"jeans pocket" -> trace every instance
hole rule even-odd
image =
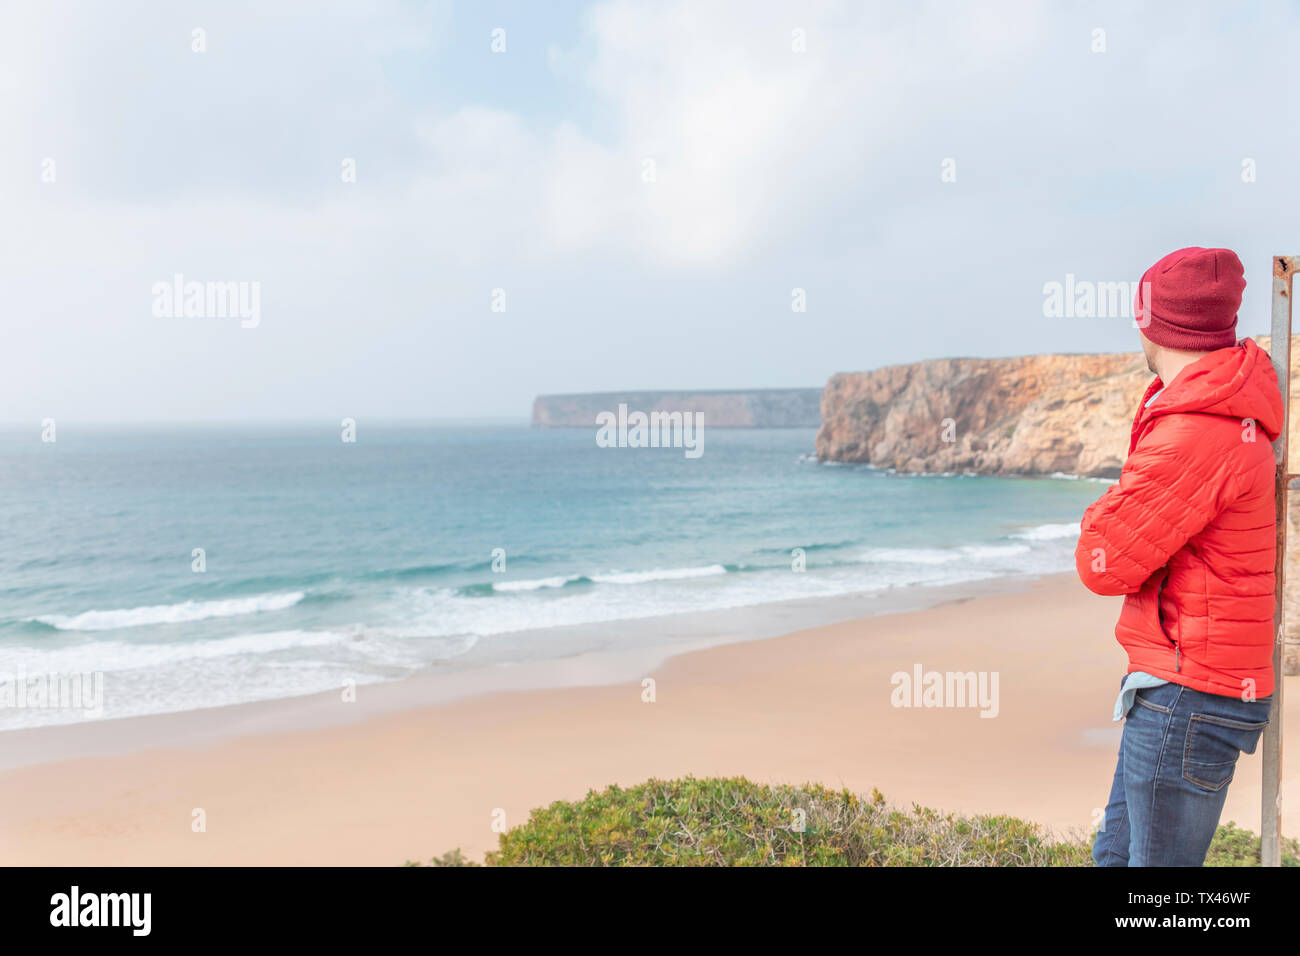
[[[1134,695],[1134,702],[1150,709],[1158,712],[1167,716],[1172,713],[1172,708],[1158,704],[1144,697],[1143,692],[1152,688],[1139,688]]]
[[[1190,717],[1185,746],[1183,764],[1183,778],[1196,786],[1212,792],[1221,790],[1232,780],[1240,753],[1254,753],[1260,736],[1268,721],[1257,722],[1236,720],[1216,715],[1193,713]]]

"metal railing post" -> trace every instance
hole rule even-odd
[[[1285,642],[1285,574],[1288,516],[1288,431],[1289,427],[1292,272],[1300,257],[1277,256],[1273,259],[1270,358],[1277,374],[1283,400],[1283,421],[1281,434],[1275,443],[1276,479],[1276,517],[1275,598],[1273,666],[1275,688],[1271,698],[1270,721],[1263,735],[1263,771],[1261,805],[1261,865],[1266,866],[1281,866],[1281,777],[1284,650]]]

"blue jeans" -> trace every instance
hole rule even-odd
[[[1139,690],[1125,720],[1114,779],[1102,825],[1095,837],[1092,856],[1098,866],[1201,866],[1215,833],[1240,752],[1253,753],[1269,718],[1270,698],[1249,701],[1204,692],[1171,683]]]

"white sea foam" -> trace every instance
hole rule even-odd
[[[517,632],[646,618],[669,613],[686,613],[755,606],[786,600],[875,592],[901,587],[956,584],[1012,574],[1032,574],[1066,570],[1069,563],[1025,544],[1000,544],[948,549],[877,549],[875,562],[820,566],[810,561],[807,573],[795,573],[787,567],[776,567],[745,573],[726,573],[722,565],[709,566],[708,573],[676,574],[671,579],[645,572],[620,574],[621,586],[598,585],[592,588],[543,589],[502,594],[496,601],[482,601],[452,588],[415,588],[398,597],[399,604],[386,609],[389,615],[409,621],[433,635],[476,634],[485,639],[488,650],[497,646],[497,636]],[[882,560],[892,556],[911,560]]]
[[[461,655],[474,645],[476,638],[469,634],[435,634],[430,626],[356,626],[317,630],[299,629],[241,634],[229,637],[194,641],[157,641],[97,640],[71,646],[53,647],[12,647],[0,649],[0,676],[11,673],[63,673],[97,671],[112,673],[142,670],[154,670],[185,662],[206,662],[217,666],[224,660],[238,658],[264,662],[274,658],[292,660],[294,667],[321,656],[354,660],[363,666],[367,663],[415,667]],[[332,645],[337,653],[321,652]],[[306,656],[293,653],[307,649]]]
[[[955,549],[911,548],[883,548],[871,548],[861,554],[860,560],[866,563],[935,565],[951,563],[960,559],[961,553]]]
[[[138,642],[102,639],[61,647],[8,647],[0,656],[0,672],[15,671],[21,668],[29,672],[96,671],[112,672],[142,668],[155,668],[184,660],[207,660],[240,655],[260,655],[300,647],[317,646],[346,640],[346,635],[327,631],[288,630],[244,635],[209,640],[166,642]]]
[[[1078,523],[1071,522],[1069,523],[1054,523],[1044,524],[1029,528],[1011,535],[1014,538],[1033,541],[1041,541],[1070,538],[1076,538],[1080,533],[1080,527]]]
[[[500,592],[529,591],[550,588],[559,588],[564,586],[568,583],[577,579],[576,576],[565,577],[561,576],[539,579],[501,582],[493,584],[493,590]]]
[[[291,592],[209,601],[188,601],[175,604],[146,606],[127,609],[107,610],[93,610],[74,615],[44,615],[32,619],[62,630],[89,631],[112,630],[146,625],[182,623],[285,609],[303,600],[304,592]]]
[[[640,584],[658,581],[679,580],[726,574],[726,569],[721,563],[708,566],[664,569],[628,572],[616,571],[587,575],[554,576],[545,578],[493,583],[493,591],[504,593],[561,588],[571,583],[585,579],[601,584]]]
[[[861,554],[858,560],[871,564],[936,565],[944,565],[964,562],[993,560],[1030,553],[1030,546],[1021,544],[973,544],[950,548],[871,548]]]
[[[56,648],[36,647],[0,649],[0,677],[16,674],[104,672],[112,692],[105,697],[105,718],[180,711],[322,692],[399,678],[460,655],[475,646],[474,635],[428,636],[425,629],[412,627],[357,627],[334,630],[295,630],[248,634],[205,641],[140,642],[112,639]],[[82,712],[73,709],[0,709],[0,729],[85,720]]]
[[[636,584],[658,581],[679,580],[714,576],[728,573],[722,564],[713,564],[707,566],[670,569],[661,569],[632,572],[615,572],[591,575],[591,579],[597,583]]]
[[[1078,476],[1080,475],[1061,472],[1053,472],[1046,477],[1053,479],[1099,483],[1114,484],[1117,480],[1116,478],[1106,477]]]
[[[1009,544],[1007,545],[972,545],[964,546],[958,550],[963,557],[978,560],[997,559],[1030,553],[1031,549],[1029,545],[1017,544]]]

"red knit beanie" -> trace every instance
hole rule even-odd
[[[1173,252],[1159,260],[1143,276],[1135,296],[1134,315],[1141,334],[1157,345],[1186,351],[1210,351],[1236,344],[1236,322],[1245,283],[1243,265],[1232,250],[1189,247]],[[1144,294],[1148,282],[1151,302],[1149,313],[1145,310]]]

